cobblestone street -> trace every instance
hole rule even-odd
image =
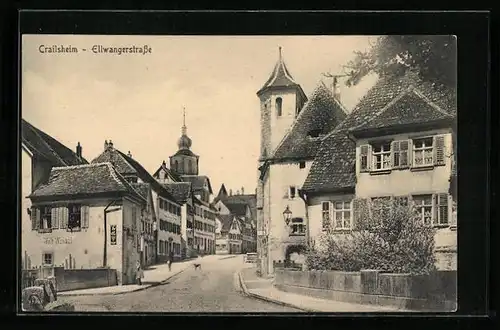
[[[75,303],[76,311],[125,312],[301,312],[298,310],[266,302],[245,296],[240,289],[236,272],[245,266],[242,256],[218,260],[202,261],[202,270],[196,270],[192,267],[170,279],[166,284],[154,287],[141,291],[115,295],[76,296],[60,297],[61,301]]]

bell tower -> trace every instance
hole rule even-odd
[[[261,137],[260,160],[262,161],[271,156],[282,139],[291,127],[307,99],[306,95],[300,85],[296,83],[285,64],[282,54],[282,47],[278,48],[278,60],[270,76],[263,86],[257,93],[260,100],[261,122]]]
[[[177,174],[184,175],[198,175],[199,161],[199,156],[193,153],[190,149],[192,145],[192,140],[188,137],[185,116],[185,109],[183,109],[183,125],[181,129],[181,136],[177,142],[178,146],[178,151],[174,155],[170,157],[170,168],[174,170]]]

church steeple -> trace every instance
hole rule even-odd
[[[192,145],[192,141],[187,135],[187,131],[185,115],[185,108],[183,108],[183,125],[181,129],[181,132],[182,134],[178,141],[178,144],[179,150],[184,149],[190,149],[191,145]]]
[[[183,110],[183,123],[181,129],[181,137],[177,140],[178,150],[174,155],[170,157],[170,168],[174,170],[177,174],[184,175],[198,175],[198,168],[199,156],[193,153],[190,149],[192,145],[192,140],[188,137],[187,133],[186,118],[186,112],[184,107]]]

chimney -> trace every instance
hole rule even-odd
[[[109,143],[106,139],[105,144],[105,151],[112,150],[113,148],[113,144],[111,140],[109,140]]]
[[[162,165],[162,167],[166,167],[166,164],[165,160],[163,160]]]
[[[229,192],[229,196],[232,196],[232,189],[230,189]]]
[[[130,151],[129,150],[127,156],[131,158],[132,158],[132,155]]]
[[[332,86],[333,92],[334,97],[340,102],[340,92],[338,84],[338,80],[337,77],[334,77]]]
[[[244,187],[242,187],[241,190],[241,195],[244,195]]]
[[[78,158],[82,158],[82,148],[80,144],[80,142],[78,142],[77,145],[76,149],[76,153]]]

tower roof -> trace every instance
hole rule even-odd
[[[256,94],[261,94],[265,90],[269,88],[276,87],[287,87],[300,86],[295,81],[285,64],[282,54],[281,47],[279,47],[279,57],[277,62],[270,76],[261,89]]]
[[[192,144],[192,140],[187,136],[187,129],[185,119],[185,109],[183,109],[183,125],[181,130],[182,134],[178,141],[178,147],[180,150],[183,149],[188,149],[190,148]]]

